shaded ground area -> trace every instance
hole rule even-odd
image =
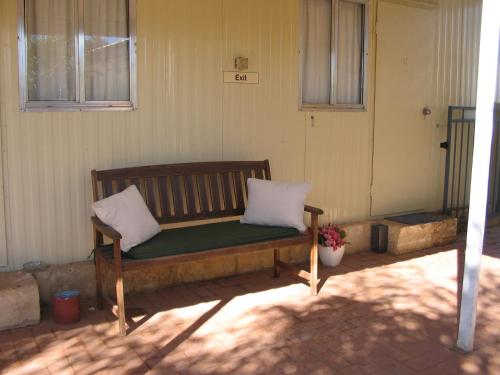
[[[272,279],[270,271],[166,288],[155,292],[130,296],[128,307],[141,307],[130,310],[138,327],[126,338],[118,337],[114,316],[104,311],[85,311],[83,320],[77,325],[66,327],[55,326],[48,316],[39,326],[0,332],[0,369],[7,374],[93,374],[97,373],[219,374],[455,374],[500,373],[500,297],[497,292],[500,285],[500,228],[489,229],[483,263],[475,353],[465,355],[452,350],[456,340],[457,299],[457,275],[461,275],[463,260],[463,241],[451,246],[416,252],[402,256],[370,253],[362,253],[346,257],[341,265],[334,269],[321,268],[322,288],[318,297],[310,297],[306,286],[286,277]]]

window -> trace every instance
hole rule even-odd
[[[367,39],[367,6],[364,0],[303,0],[302,4],[301,93],[301,105],[303,109],[348,109],[361,110],[365,109],[366,99],[366,65]]]
[[[20,106],[21,110],[49,111],[82,110],[124,110],[134,108],[136,101],[135,15],[135,0],[19,0],[19,44]]]

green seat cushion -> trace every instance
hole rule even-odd
[[[135,247],[128,251],[125,256],[135,259],[143,259],[184,254],[240,245],[277,239],[292,237],[298,235],[299,231],[294,228],[289,228],[243,224],[238,221],[229,221],[218,223],[210,224],[179,228],[164,230],[154,237],[146,242]]]

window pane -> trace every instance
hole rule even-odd
[[[27,78],[28,100],[35,101],[50,101],[63,100],[76,101],[75,50],[75,2],[66,0],[26,0],[25,5],[27,44]]]
[[[362,83],[361,79],[362,75],[362,61],[364,32],[363,11],[364,5],[345,1],[339,1],[339,27],[337,61],[337,86],[336,90],[338,104],[362,104]]]
[[[304,34],[302,88],[303,91],[302,96],[304,104],[330,104],[331,76],[331,36],[332,14],[332,4],[331,0],[304,0],[304,16],[303,20]]]
[[[85,44],[85,93],[87,101],[130,101],[129,37],[128,16],[128,0],[85,0],[84,22]]]

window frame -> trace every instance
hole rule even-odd
[[[27,67],[27,38],[25,8],[25,0],[18,0],[18,47],[19,69],[19,105],[20,111],[27,112],[59,112],[82,111],[129,111],[137,109],[137,64],[136,41],[137,39],[136,0],[128,0],[129,51],[129,82],[130,91],[129,96],[130,100],[126,101],[85,101],[85,83],[84,32],[84,0],[75,0],[75,69],[76,101],[29,101],[28,96],[28,85],[27,80],[28,76]]]
[[[358,112],[363,112],[367,111],[368,92],[368,61],[369,39],[369,13],[369,0],[331,0],[332,4],[332,23],[331,27],[330,64],[330,104],[312,104],[303,102],[303,76],[305,40],[305,28],[303,15],[305,11],[304,6],[304,1],[301,1],[300,44],[299,57],[299,110],[307,112],[320,111],[335,111]],[[339,1],[354,3],[363,5],[363,32],[360,77],[361,85],[361,98],[362,102],[359,104],[342,104],[336,103],[337,92],[336,88],[337,74],[337,61],[338,39],[339,35],[338,31],[339,25]]]

